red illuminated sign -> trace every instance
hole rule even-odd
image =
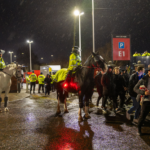
[[[118,36],[117,38],[117,35],[114,39],[114,37],[112,38],[113,46],[113,60],[130,60],[130,38],[124,38],[124,37],[122,38]]]

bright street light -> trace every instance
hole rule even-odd
[[[9,50],[10,58],[10,65],[12,62],[12,53],[14,52],[10,51]]]
[[[53,57],[53,55],[50,56]]]
[[[16,57],[16,55],[13,56]]]
[[[81,12],[77,10],[75,10],[74,13],[74,15],[79,16],[79,44],[80,56],[81,58],[81,20],[80,16],[84,14],[84,12],[79,13]],[[81,59],[82,61],[82,58]]]
[[[29,47],[30,59],[30,71],[32,71],[32,67],[31,56],[31,43],[33,43],[33,41],[31,41],[27,40],[27,43],[29,43]]]
[[[80,12],[78,11],[80,10],[75,10],[74,13],[75,16],[78,16]]]
[[[42,57],[41,59],[43,59]]]
[[[24,54],[23,52],[22,54]]]

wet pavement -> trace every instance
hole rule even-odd
[[[137,127],[127,120],[124,114],[116,115],[112,112],[106,115],[96,114],[97,107],[91,107],[90,112],[91,119],[78,123],[78,100],[75,98],[70,99],[67,104],[68,106],[69,113],[65,114],[63,112],[63,105],[61,105],[62,114],[56,117],[55,113],[57,108],[56,93],[52,92],[50,97],[45,97],[41,94],[36,94],[23,99],[9,102],[9,112],[4,112],[0,113],[0,150],[9,150],[7,149],[16,150],[113,150],[130,150],[139,149],[146,150],[150,149],[150,119],[146,120],[144,127],[142,128],[142,132],[147,133],[141,137],[137,135]],[[94,93],[93,100],[94,105],[97,97],[97,93]]]

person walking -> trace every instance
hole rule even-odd
[[[49,74],[48,73],[45,79],[44,78],[45,88],[45,97],[48,92],[48,96],[49,94],[50,96],[51,84],[52,79],[51,79]]]
[[[39,76],[38,75],[38,80],[39,86],[38,93],[40,93],[40,90],[42,86],[42,91],[44,94],[44,81],[45,77],[42,72],[41,72]]]
[[[136,123],[138,122],[138,118],[140,113],[140,103],[138,103],[136,99],[137,93],[135,93],[133,89],[134,87],[138,82],[142,77],[143,79],[143,72],[144,64],[140,64],[139,62],[138,70],[139,71],[135,73],[130,76],[129,83],[129,93],[131,97],[131,98],[133,101],[133,106],[126,112],[126,116],[128,120],[132,119],[130,118],[130,114],[132,114],[134,110],[136,110],[133,122]]]
[[[143,124],[146,117],[150,111],[150,66],[148,69],[148,74],[146,75],[135,85],[134,90],[138,95],[137,98],[138,104],[140,101],[141,95],[144,96],[143,99],[142,103],[140,116],[138,122],[138,135],[142,135],[141,129],[142,125]],[[145,87],[144,88],[144,90],[140,89],[141,86]]]
[[[123,107],[125,99],[125,95],[126,91],[127,90],[125,81],[123,77],[124,76],[119,75],[119,67],[115,67],[114,69],[115,71],[114,78],[114,82],[116,86],[116,91],[115,92],[116,96],[115,94],[115,99],[119,98],[117,97],[120,96],[120,101],[119,108],[116,109],[116,113],[122,112],[123,111]]]
[[[102,75],[101,83],[103,87],[103,93],[102,108],[104,113],[106,112],[106,108],[105,105],[107,101],[107,99],[108,97],[113,100],[113,104],[114,110],[114,112],[117,107],[117,100],[115,98],[115,89],[114,78],[113,74],[112,70],[113,72],[113,67],[115,67],[115,65],[111,62],[113,61],[109,61],[108,64],[108,69],[106,73]]]
[[[33,93],[35,93],[35,87],[37,78],[36,73],[35,75],[33,70],[32,73],[29,77],[30,81],[30,93],[31,95],[32,88],[33,86]]]

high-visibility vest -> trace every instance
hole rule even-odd
[[[41,74],[41,75],[38,76],[38,80],[39,84],[44,84],[44,82],[45,76]]]
[[[51,84],[53,84],[53,81],[55,77],[55,75],[51,75],[51,80],[52,78]]]
[[[29,76],[30,82],[36,82],[37,78],[36,74],[33,73]]]
[[[147,52],[148,53],[143,53],[142,56],[148,56],[149,53]]]
[[[80,56],[74,53],[73,53],[70,55],[69,62],[68,70],[72,70],[78,66],[82,65],[81,64],[81,60]]]
[[[4,69],[6,66],[4,61],[2,57],[0,57],[0,69]]]

